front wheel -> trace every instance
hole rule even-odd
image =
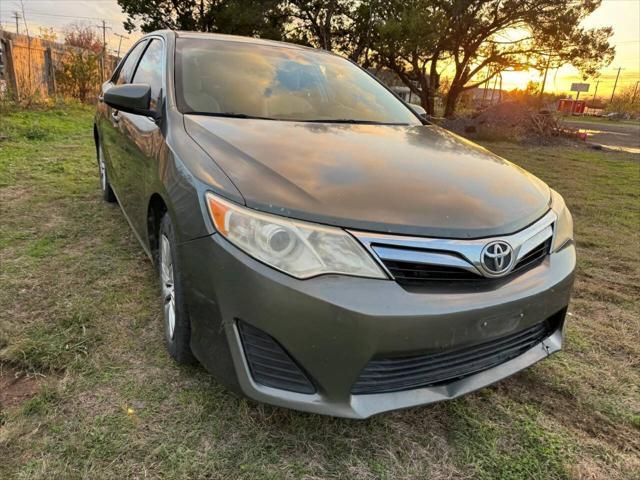
[[[181,271],[177,259],[175,233],[169,213],[165,213],[162,219],[159,233],[158,268],[162,291],[165,337],[166,344],[170,355],[179,363],[186,364],[193,363],[194,359],[190,347],[190,323],[184,301]]]

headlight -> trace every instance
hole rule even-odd
[[[377,278],[387,278],[380,268],[359,243],[347,233],[340,229],[293,220],[278,216],[260,213],[225,200],[211,193],[206,193],[206,199],[210,215],[217,231],[234,245],[253,257],[292,276],[302,279],[328,273],[343,274]]]
[[[557,221],[555,227],[554,237],[552,251],[555,252],[559,250],[569,241],[573,240],[573,223],[572,216],[567,207],[561,195],[551,189],[552,201],[551,207],[557,216]]]

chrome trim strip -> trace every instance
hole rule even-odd
[[[516,261],[517,262],[523,257],[529,253],[542,243],[548,239],[553,236],[553,229],[551,224],[544,229],[534,235],[528,239],[524,241],[520,247]]]
[[[388,275],[393,278],[382,260],[395,260],[460,268],[477,273],[490,278],[499,277],[509,274],[514,265],[536,247],[553,236],[554,231],[553,226],[557,219],[555,212],[549,210],[543,217],[533,224],[520,231],[510,235],[487,238],[466,240],[462,239],[442,239],[426,237],[415,237],[363,232],[349,230],[350,234],[356,238],[379,263]],[[481,262],[481,255],[485,246],[489,243],[497,240],[506,241],[513,249],[514,260],[510,270],[501,275],[493,275],[483,269]]]
[[[463,269],[479,275],[483,275],[473,265],[461,258],[455,255],[441,252],[436,253],[422,250],[411,250],[394,248],[390,248],[373,245],[371,248],[379,258],[387,260],[397,261],[412,262],[424,264],[444,266],[451,266]]]

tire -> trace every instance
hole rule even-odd
[[[172,358],[181,364],[189,364],[194,363],[194,358],[190,348],[190,323],[184,299],[184,290],[181,272],[176,252],[176,244],[175,231],[169,214],[165,213],[161,221],[158,237],[158,252],[157,257],[158,272],[162,290],[163,311],[165,338],[167,349]]]
[[[104,155],[101,143],[98,140],[97,149],[97,158],[99,170],[100,183],[102,194],[103,199],[107,202],[112,203],[116,203],[116,198],[114,193],[110,185],[106,168],[106,164],[104,159]]]

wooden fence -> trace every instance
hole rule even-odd
[[[56,83],[56,74],[65,58],[71,51],[81,51],[80,49],[42,39],[0,30],[0,41],[2,49],[2,68],[0,72],[0,81],[4,81],[9,92],[17,101],[24,100],[54,98],[58,93]],[[114,56],[108,54],[104,71],[107,78],[111,73],[119,60]],[[96,87],[100,85],[102,78],[96,78]]]

